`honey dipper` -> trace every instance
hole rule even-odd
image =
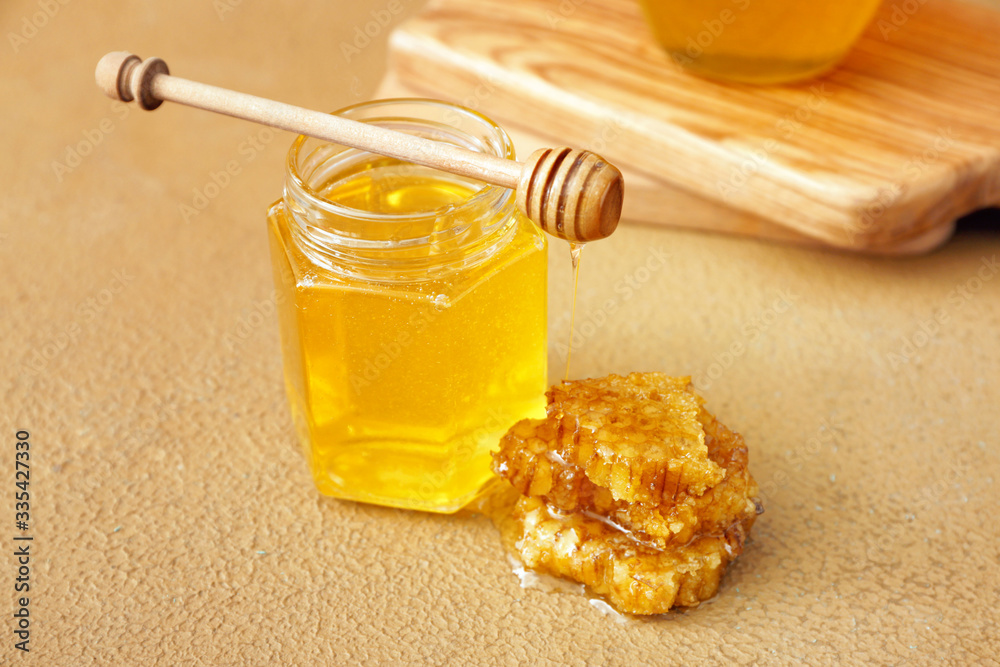
[[[141,109],[154,110],[165,100],[248,120],[362,150],[416,163],[515,190],[518,209],[546,232],[572,242],[586,242],[605,238],[614,231],[620,218],[623,195],[623,177],[618,169],[593,152],[568,148],[538,149],[522,163],[332,115],[172,76],[161,58],[142,59],[134,54],[119,51],[106,54],[96,67],[96,83],[108,97],[126,102],[135,100]]]

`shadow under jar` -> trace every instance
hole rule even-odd
[[[513,422],[544,414],[546,381],[546,238],[535,225],[515,210],[513,191],[431,169],[300,136],[289,150],[283,199],[271,206],[268,217],[287,389],[295,425],[319,491],[330,496],[410,509],[451,513],[468,503],[491,477],[489,453]],[[486,117],[464,108],[429,100],[384,100],[351,106],[337,115],[511,159],[514,147],[505,132]]]

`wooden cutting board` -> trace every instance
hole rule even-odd
[[[832,72],[812,82],[768,87],[717,83],[690,75],[677,68],[653,40],[632,0],[433,0],[391,35],[389,70],[380,92],[384,96],[413,95],[446,99],[483,111],[510,130],[523,157],[538,146],[564,144],[594,149],[622,168],[626,176],[626,219],[888,254],[918,253],[936,247],[950,236],[957,216],[1000,203],[1000,11],[959,1],[887,2],[846,60]]]

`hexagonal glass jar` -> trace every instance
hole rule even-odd
[[[537,227],[515,210],[513,191],[427,168],[300,136],[289,150],[283,198],[271,206],[268,217],[272,261],[277,292],[286,385],[295,426],[319,490],[331,496],[398,507],[444,512],[460,509],[491,478],[489,453],[513,422],[543,413],[546,382],[546,239]],[[504,157],[515,156],[509,136],[489,119],[468,109],[436,101],[406,99],[364,103],[336,112],[346,117]]]

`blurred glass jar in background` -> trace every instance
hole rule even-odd
[[[822,73],[833,66],[844,56],[872,18],[881,0],[640,0],[655,36],[674,61],[692,72],[708,77],[759,84],[779,83],[803,79]]]

